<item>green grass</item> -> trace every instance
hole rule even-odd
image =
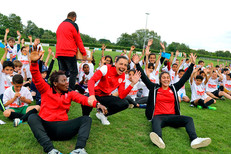
[[[142,153],[146,154],[153,153],[231,153],[231,125],[230,118],[231,102],[227,99],[224,101],[218,100],[214,106],[217,106],[217,111],[207,110],[201,110],[190,107],[188,103],[181,103],[181,114],[184,115],[193,117],[198,137],[209,137],[212,139],[212,143],[208,147],[199,149],[192,149],[190,146],[190,142],[187,134],[184,128],[178,128],[178,129],[167,127],[163,129],[163,139],[166,145],[166,149],[162,150],[158,148],[150,141],[149,136],[151,129],[151,123],[145,118],[145,109],[129,109],[108,117],[112,125],[107,126],[103,126],[95,116],[96,111],[91,112],[92,122],[91,132],[87,144],[86,149],[89,154],[105,154],[110,153],[114,154],[133,153]],[[0,119],[7,123],[4,125],[0,125],[0,153],[43,153],[43,150],[34,137],[27,123],[24,123],[15,128],[12,121],[4,117],[1,112]],[[54,141],[53,143],[55,147],[65,154],[73,150],[75,146],[77,137],[75,137],[68,141]],[[72,119],[81,116],[81,105],[73,102],[68,114],[70,119]],[[98,64],[101,53],[99,52],[95,52],[96,64]],[[191,96],[189,85],[186,83],[186,90],[189,97]],[[105,54],[109,54],[113,57],[119,53],[113,52],[105,52]],[[57,60],[53,68],[58,70]],[[3,53],[1,48],[0,55]],[[209,61],[205,61],[206,65]]]

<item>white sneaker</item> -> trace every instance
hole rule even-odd
[[[14,127],[16,127],[23,122],[21,121],[23,120],[18,119],[20,118],[15,118],[13,122]]]
[[[81,148],[74,150],[69,154],[87,154],[86,150],[84,148],[80,149]]]
[[[191,147],[194,149],[201,148],[199,147],[204,147],[208,146],[211,142],[211,139],[209,138],[198,138],[198,137],[191,142]]]
[[[61,152],[56,149],[52,149],[49,153],[48,151],[48,154],[63,154]]]
[[[152,132],[150,134],[150,138],[152,142],[160,148],[163,149],[165,149],[165,143],[163,141],[156,133]]]
[[[105,125],[110,125],[110,123],[107,119],[107,117],[105,117],[105,116],[102,112],[98,113],[97,111],[96,116],[100,121],[101,119],[102,124]]]

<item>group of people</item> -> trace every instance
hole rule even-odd
[[[114,59],[109,55],[104,55],[106,46],[102,44],[102,57],[97,68],[92,51],[88,57],[80,36],[78,25],[75,23],[77,16],[75,12],[70,12],[67,17],[59,26],[56,33],[57,37],[56,51],[55,56],[50,47],[48,50],[48,55],[45,63],[43,60],[44,53],[39,38],[36,38],[32,46],[32,36],[29,36],[30,42],[30,46],[25,46],[19,31],[18,33],[18,41],[16,45],[14,37],[7,40],[8,28],[6,31],[4,40],[6,45],[4,54],[1,60],[0,67],[0,85],[1,107],[3,111],[3,115],[13,120],[14,126],[18,126],[22,122],[27,121],[36,139],[46,152],[50,154],[61,153],[52,145],[52,140],[67,140],[78,134],[77,141],[75,148],[71,153],[87,153],[85,149],[86,143],[89,136],[92,121],[90,114],[93,108],[97,108],[96,117],[100,120],[103,125],[110,125],[108,117],[130,107],[142,108],[146,109],[145,113],[148,120],[152,122],[152,131],[150,134],[150,138],[153,143],[160,148],[165,149],[165,144],[162,138],[162,128],[167,126],[174,127],[185,127],[190,139],[192,148],[198,148],[208,146],[211,142],[211,138],[199,138],[196,133],[194,123],[192,117],[184,116],[180,114],[180,102],[184,101],[194,107],[215,110],[217,108],[210,105],[216,103],[216,99],[231,98],[231,75],[228,67],[225,67],[209,65],[204,68],[204,62],[200,60],[196,66],[196,55],[192,54],[189,57],[183,52],[184,57],[180,60],[178,59],[179,51],[176,51],[175,56],[172,52],[170,59],[163,56],[165,52],[165,46],[161,43],[163,49],[160,53],[158,59],[156,54],[150,52],[150,48],[153,40],[149,40],[146,48],[141,55],[133,54],[135,48],[133,45],[128,53],[125,51]],[[81,104],[82,112],[82,116],[69,120],[67,114],[73,101]],[[191,88],[191,99],[186,95],[185,84],[188,80]],[[57,58],[59,66],[59,70],[52,71],[55,58]],[[76,59],[77,52],[81,52],[83,59],[80,64]],[[36,105],[27,106],[33,102],[34,97]],[[53,58],[48,66],[50,55]],[[20,48],[20,41],[23,46]]]

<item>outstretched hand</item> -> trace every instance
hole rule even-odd
[[[41,57],[42,55],[41,51],[40,54],[38,51],[40,51],[40,47],[39,46],[39,50],[37,50],[37,46],[33,46],[33,52],[31,47],[31,51],[32,51],[30,55],[30,59],[32,63],[36,63]]]
[[[191,59],[193,64],[195,64],[197,56],[196,55],[195,53],[194,56],[192,52],[191,55]]]
[[[134,64],[138,64],[140,60],[140,56],[139,58],[138,54],[134,54],[132,58],[132,60]]]
[[[133,84],[135,85],[139,80],[141,76],[141,72],[140,71],[136,71],[136,73],[134,75],[131,79]]]

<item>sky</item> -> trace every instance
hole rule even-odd
[[[41,0],[32,2],[31,0],[25,0],[21,1],[17,0],[12,0],[10,1],[2,1],[1,6],[0,13],[8,16],[9,14],[14,13],[21,17],[23,24],[26,25],[28,20],[32,20],[38,27],[51,30],[55,32],[60,23],[64,20],[69,12],[74,11],[77,13],[77,22],[81,33],[86,34],[97,39],[107,39],[115,43],[122,33],[132,34],[139,29],[144,29],[147,21],[147,29],[152,30],[161,36],[161,40],[165,41],[169,44],[172,42],[184,43],[193,49],[204,49],[211,52],[214,52],[218,50],[227,50],[231,51],[231,22],[230,18],[231,12],[231,1],[227,0],[160,0],[144,0],[140,1],[130,0],[81,0],[68,0],[64,1],[54,0]],[[146,13],[150,13],[147,17]]]

